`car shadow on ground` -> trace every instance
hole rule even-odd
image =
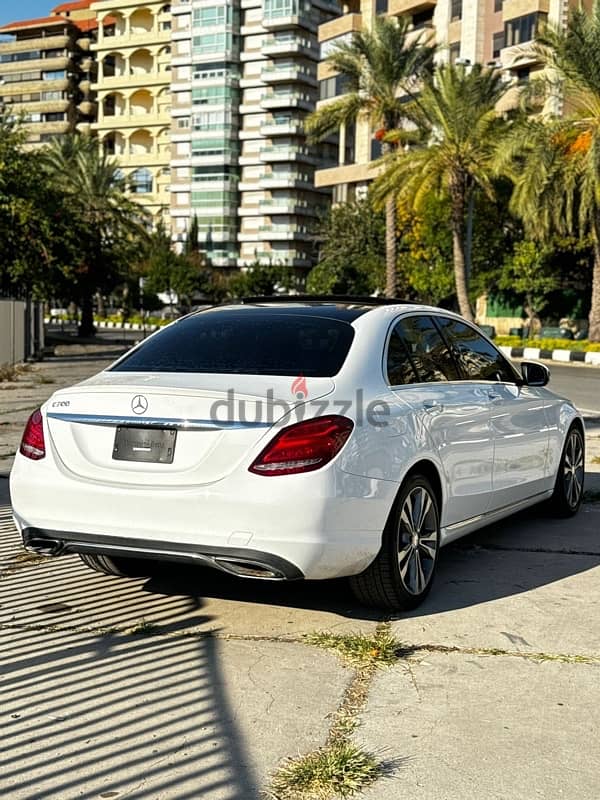
[[[409,616],[423,616],[485,603],[505,597],[524,593],[591,569],[600,563],[600,536],[594,535],[600,520],[600,505],[585,505],[576,520],[558,520],[553,518],[543,506],[538,506],[487,527],[442,549],[435,583],[429,598]],[[204,597],[293,608],[327,611],[349,619],[364,620],[384,620],[389,618],[389,612],[365,608],[355,600],[347,580],[280,582],[269,582],[238,578],[209,568],[157,565],[153,576],[143,586],[144,591],[166,595],[173,594],[199,598]],[[575,539],[571,534],[572,529],[578,531]]]

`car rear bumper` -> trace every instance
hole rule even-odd
[[[360,573],[369,565],[380,549],[382,533],[397,490],[396,483],[350,475],[334,468],[298,476],[267,478],[246,473],[243,481],[234,476],[206,486],[175,488],[171,487],[110,485],[83,480],[63,470],[49,458],[33,463],[18,455],[11,476],[11,497],[15,521],[28,546],[34,549],[33,540],[38,539],[37,552],[44,552],[44,540],[49,540],[48,555],[64,552],[100,553],[178,561],[193,561],[242,575],[244,568],[268,579],[325,579]]]
[[[142,558],[178,562],[189,562],[212,567],[237,576],[276,580],[296,580],[305,577],[295,564],[275,555],[246,548],[220,548],[179,544],[154,540],[132,539],[110,536],[99,537],[88,534],[60,531],[55,531],[29,527],[22,531],[23,545],[29,552],[49,556],[54,556],[72,553],[99,553],[111,556]]]

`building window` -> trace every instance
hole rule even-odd
[[[492,53],[492,57],[495,59],[499,58],[501,49],[503,49],[504,45],[504,32],[501,32],[493,34]]]
[[[538,12],[529,14],[507,21],[504,28],[505,46],[508,47],[525,43],[534,39],[541,24],[545,22],[547,14]]]
[[[44,114],[44,122],[60,122],[66,120],[66,114],[59,112],[53,112]]]
[[[212,33],[193,37],[193,54],[200,55],[211,53],[216,53],[231,49],[233,44],[237,44],[237,37],[229,33]]]
[[[455,64],[460,54],[460,43],[458,42],[450,45],[449,50],[449,60],[450,64]]]
[[[376,13],[379,14],[386,14],[388,10],[388,0],[376,0]]]
[[[66,70],[56,70],[54,71],[46,71],[42,73],[42,80],[46,81],[53,80],[58,80],[66,78]]]
[[[417,29],[422,28],[433,25],[433,9],[428,9],[414,14],[412,18],[413,22],[413,27]]]
[[[220,5],[194,9],[193,16],[193,24],[198,27],[221,26],[227,24],[231,25],[232,21],[232,12],[233,10],[231,6]]]
[[[147,194],[152,192],[153,183],[152,174],[148,169],[143,168],[135,171],[130,175],[130,187],[132,192],[135,193]]]
[[[503,5],[503,0],[494,0],[494,12],[497,13],[502,11]]]
[[[460,20],[462,17],[462,7],[463,3],[462,0],[451,0],[451,21]]]
[[[310,9],[310,3],[306,3],[301,0],[264,0],[264,16],[271,19],[281,17],[297,16],[302,12]]]
[[[42,58],[42,54],[40,50],[30,51],[0,55],[0,63],[11,63],[29,60],[33,60]]]

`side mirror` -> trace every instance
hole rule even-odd
[[[547,385],[550,379],[550,371],[547,366],[536,362],[523,361],[521,364],[521,371],[524,385],[535,387],[542,387]]]

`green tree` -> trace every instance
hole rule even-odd
[[[600,179],[600,16],[600,2],[595,1],[590,11],[580,8],[572,10],[565,33],[549,27],[539,39],[536,46],[538,55],[548,68],[549,79],[543,87],[551,102],[557,90],[564,94],[567,113],[563,118],[549,114],[533,119],[517,128],[498,157],[498,169],[510,176],[515,185],[512,201],[513,210],[520,215],[530,237],[545,241],[553,233],[590,236],[593,248],[593,273],[589,325],[589,339],[595,342],[600,342]]]
[[[524,240],[517,243],[511,256],[506,259],[502,276],[499,282],[500,289],[510,290],[523,298],[525,311],[527,315],[529,331],[533,330],[534,321],[548,304],[548,295],[559,286],[559,281],[555,273],[551,270],[549,261],[550,251],[536,242],[529,240]]]
[[[54,141],[43,153],[43,162],[46,175],[63,195],[69,215],[69,225],[73,235],[71,255],[74,290],[81,306],[82,316],[79,332],[82,337],[94,333],[93,316],[93,297],[96,292],[112,288],[129,268],[140,248],[147,238],[147,216],[142,207],[127,196],[126,189],[117,161],[109,157],[93,138],[71,134]]]
[[[430,194],[450,197],[450,224],[452,233],[455,288],[460,312],[466,319],[473,320],[473,314],[469,298],[465,255],[466,233],[466,213],[472,193],[477,189],[490,198],[494,196],[493,171],[494,154],[506,134],[508,122],[496,112],[495,107],[505,91],[499,71],[476,66],[441,65],[432,76],[425,79],[420,95],[405,105],[404,115],[413,125],[409,131],[398,130],[389,137],[401,145],[415,140],[415,132],[419,143],[409,149],[399,148],[385,159],[385,170],[374,184],[375,196],[383,201],[395,196],[418,212]]]
[[[62,294],[66,287],[58,260],[65,243],[69,241],[68,215],[62,195],[42,173],[39,152],[24,150],[26,135],[20,123],[11,119],[0,108],[0,289],[1,293],[35,297],[41,299]]]
[[[426,35],[414,37],[408,17],[392,18],[377,16],[371,31],[365,30],[355,33],[351,42],[336,45],[325,61],[341,78],[345,92],[341,97],[324,105],[306,119],[306,129],[311,139],[322,140],[334,134],[343,126],[347,127],[365,118],[376,131],[379,138],[384,138],[386,133],[399,128],[405,118],[403,98],[412,96],[419,79],[432,69],[434,49]],[[390,193],[386,205],[386,294],[392,298],[396,293],[396,229],[394,196]],[[395,147],[395,143],[384,140],[383,149],[387,151]]]
[[[293,269],[285,265],[269,263],[262,263],[258,261],[231,275],[227,287],[227,292],[230,297],[259,296],[270,296],[276,294],[278,289],[295,290],[299,289],[299,281],[295,274]]]
[[[312,293],[324,293],[358,295],[370,294],[382,290],[385,282],[385,218],[382,213],[374,210],[369,198],[333,205],[321,227],[320,238],[322,243],[319,262],[310,272],[307,282],[307,290]]]
[[[141,266],[141,272],[146,278],[145,288],[150,292],[155,294],[166,293],[172,298],[177,295],[179,304],[189,306],[194,295],[200,288],[205,269],[205,262],[199,251],[190,250],[186,253],[179,254],[174,251],[170,237],[163,223],[159,222],[156,228],[149,237],[146,256],[143,260]]]

